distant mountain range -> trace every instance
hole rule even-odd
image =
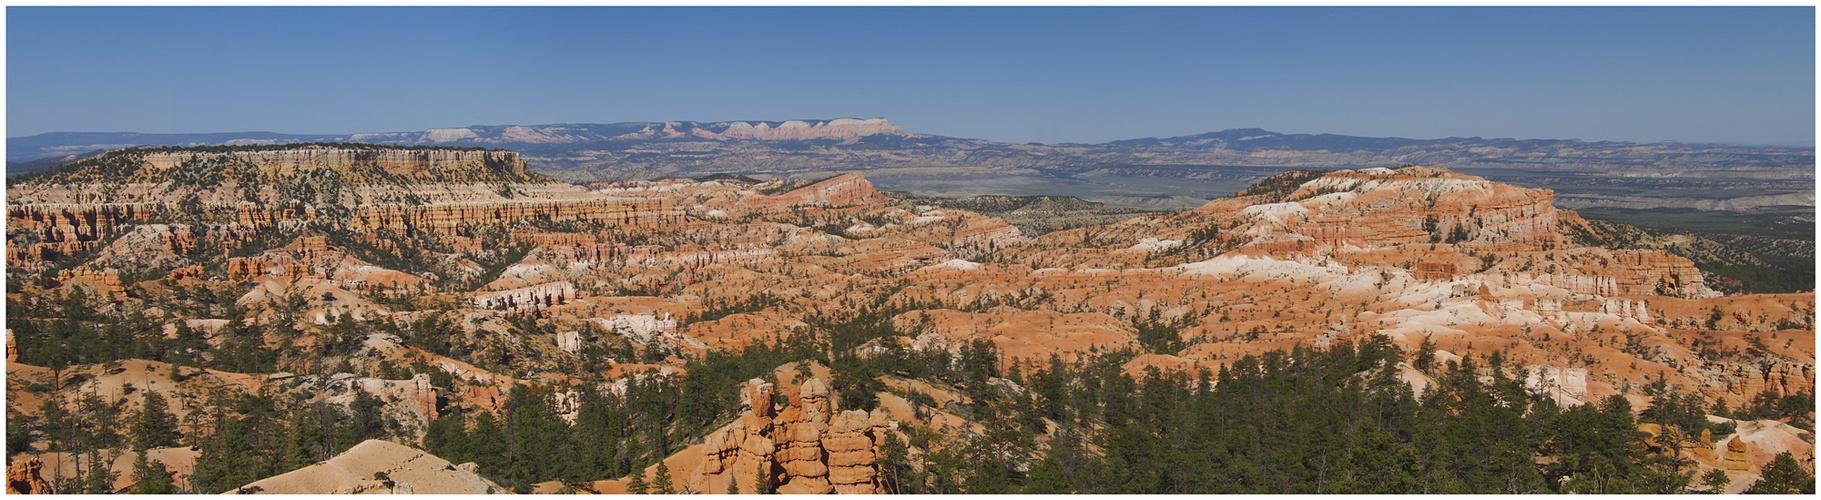
[[[254,132],[197,134],[51,133],[8,139],[8,175],[51,167],[91,152],[135,146],[178,146],[345,142],[405,145],[483,146],[521,151],[534,170],[571,182],[587,182],[732,173],[761,177],[824,177],[845,172],[865,172],[879,187],[925,195],[1071,195],[1131,206],[1155,205],[1143,198],[1178,199],[1177,205],[1224,195],[1282,170],[1360,168],[1415,164],[1463,170],[1495,180],[1556,189],[1562,205],[1632,208],[1672,207],[1733,210],[1776,205],[1813,205],[1814,148],[1536,139],[1445,138],[1441,139],[1374,138],[1328,134],[1287,134],[1255,128],[1234,129],[1187,136],[1122,140],[1099,144],[1020,144],[910,133],[882,118],[825,120],[698,122],[636,122],[605,124],[506,125],[335,135]]]
[[[491,146],[511,149],[531,145],[608,145],[648,141],[837,141],[877,135],[903,137],[914,137],[882,118],[862,119],[843,118],[831,120],[811,120],[700,123],[696,122],[631,122],[607,124],[562,124],[529,126],[509,125],[430,129],[420,132],[391,132],[332,135],[322,134],[285,134],[269,132],[244,132],[185,134],[157,134],[93,132],[57,132],[8,139],[7,161],[17,163],[50,157],[138,146],[250,145],[325,142],[353,142],[401,145]]]
[[[859,119],[846,118],[830,120],[698,122],[629,122],[606,124],[502,125],[431,129],[419,132],[391,132],[340,134],[286,134],[270,132],[239,132],[188,134],[154,134],[123,132],[56,132],[7,139],[8,162],[24,162],[43,158],[138,146],[246,145],[321,142],[354,142],[403,145],[489,146],[510,149],[576,149],[613,148],[647,142],[798,142],[824,146],[892,147],[953,144],[1045,147],[1040,144],[1014,144],[909,133],[883,118]],[[1532,156],[1547,152],[1578,152],[1611,158],[1613,150],[1649,150],[1656,155],[1723,154],[1763,165],[1812,163],[1813,148],[1687,144],[1674,142],[1646,143],[1549,139],[1484,139],[1479,137],[1431,139],[1382,138],[1324,134],[1285,134],[1257,128],[1242,128],[1178,137],[1129,139],[1097,144],[1066,143],[1048,146],[1066,150],[1079,148],[1208,151],[1248,151],[1279,150],[1340,153],[1374,152],[1419,154],[1428,149],[1494,148],[1503,150],[1467,151],[1463,156],[1490,158]]]

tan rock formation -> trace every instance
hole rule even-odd
[[[431,383],[429,374],[417,374],[410,379],[411,387],[411,401],[416,410],[428,420],[433,420],[440,416],[440,408],[438,391]]]
[[[220,160],[247,164],[263,173],[289,176],[312,169],[339,169],[355,165],[371,165],[388,174],[409,179],[432,176],[435,172],[483,169],[521,176],[528,174],[527,163],[515,152],[442,149],[364,148],[306,146],[297,148],[276,150],[212,152],[195,151],[147,152],[142,157],[147,170],[162,173],[186,162]]]
[[[5,494],[54,494],[55,492],[50,484],[43,479],[40,473],[43,467],[43,462],[35,457],[21,460],[16,460],[6,469],[7,483]]]
[[[813,378],[803,382],[796,394],[791,397],[791,404],[779,414],[774,423],[774,433],[779,445],[775,460],[783,470],[778,479],[778,492],[788,494],[824,494],[832,491],[832,486],[827,480],[828,469],[821,442],[822,435],[827,430],[831,407],[826,384]]]
[[[117,273],[110,271],[99,271],[87,268],[77,268],[59,272],[56,281],[57,286],[65,290],[83,289],[89,295],[107,297],[117,300],[125,297],[125,292]]]
[[[624,391],[636,376],[673,376],[699,353],[802,340],[830,320],[890,309],[890,334],[853,349],[861,357],[901,349],[954,357],[975,346],[991,346],[1006,372],[1040,370],[1053,357],[1071,363],[1122,350],[1140,351],[1118,368],[1125,373],[1218,371],[1244,356],[1385,338],[1407,353],[1429,340],[1442,362],[1499,352],[1514,378],[1565,406],[1626,393],[1658,380],[1739,406],[1761,390],[1792,394],[1814,387],[1813,293],[1711,297],[1693,264],[1663,253],[1587,247],[1573,236],[1577,216],[1551,207],[1553,195],[1431,169],[1371,170],[1339,173],[1273,192],[1219,200],[1191,212],[1138,214],[1117,222],[1027,237],[1001,219],[885,198],[856,174],[821,181],[665,180],[574,186],[448,182],[404,187],[379,183],[344,186],[336,202],[251,204],[217,193],[201,193],[218,222],[156,227],[134,207],[164,208],[160,184],[121,186],[112,205],[88,186],[29,186],[8,208],[21,245],[9,245],[9,259],[64,258],[68,249],[100,249],[113,257],[158,257],[174,278],[200,281],[175,291],[156,281],[129,286],[135,295],[109,304],[127,312],[202,285],[238,293],[250,325],[290,318],[298,352],[318,352],[335,317],[394,322],[416,344],[423,327],[444,328],[456,352],[437,356],[384,334],[369,336],[349,362],[361,372],[383,359],[399,366],[431,365],[452,375],[454,386],[345,376],[387,401],[389,415],[435,417],[443,405],[495,412],[518,383]],[[879,492],[878,447],[888,433],[882,416],[842,410],[817,366],[807,378],[789,368],[741,388],[745,412],[666,462],[688,492],[753,491],[758,476],[782,492]],[[922,428],[952,435],[986,432],[959,411],[971,394],[930,381],[881,377],[891,393],[930,395],[932,407],[882,393],[881,406]],[[345,244],[433,257],[437,279],[372,267],[308,230],[305,218],[331,216],[365,232]],[[170,253],[173,249],[232,249],[237,241],[271,242],[267,229],[300,237],[284,247],[233,253],[222,274],[243,284],[215,283],[189,266],[221,262]],[[108,267],[140,277],[147,266],[91,265],[62,277],[66,283],[110,289]],[[535,246],[516,262],[497,261],[500,234],[477,224],[515,222],[505,244]],[[459,283],[454,290],[410,286],[411,293],[381,298],[385,283]],[[1751,436],[1745,460],[1758,467],[1772,440]],[[1424,392],[1436,382],[1402,364],[1397,376]],[[207,309],[187,308],[146,314],[174,323]],[[1166,324],[1175,348],[1138,340]],[[596,342],[617,357],[630,350],[640,359],[588,359]],[[993,378],[976,390],[1021,391],[1008,381]],[[285,298],[306,298],[304,310],[285,317]],[[563,391],[559,403],[567,416],[579,393]],[[57,298],[21,290],[21,304]],[[286,353],[280,366],[315,362]],[[762,194],[782,185],[800,188],[777,196]]]
[[[755,200],[753,205],[758,207],[779,208],[801,206],[852,206],[882,201],[886,198],[875,189],[862,175],[855,173],[848,173],[779,195]]]
[[[798,385],[785,407],[774,415],[771,402],[773,385],[757,379],[747,382],[742,389],[742,402],[748,409],[738,420],[710,434],[701,448],[702,478],[700,491],[724,491],[728,481],[744,482],[762,471],[780,494],[877,493],[876,447],[880,444],[887,423],[882,413],[877,417],[855,410],[836,413],[826,382],[819,378],[809,378]]]
[[[199,279],[204,278],[205,272],[202,266],[198,265],[192,265],[179,268],[172,270],[169,275],[169,279],[175,281],[179,281],[191,279]]]
[[[1748,471],[1752,468],[1746,454],[1752,449],[1750,445],[1740,438],[1733,438],[1716,447],[1714,454],[1721,457],[1720,461],[1723,468],[1730,471]]]
[[[847,494],[865,494],[876,493],[877,478],[875,440],[870,434],[874,431],[873,421],[865,411],[849,410],[840,413],[831,419],[828,431],[822,438],[822,446],[827,454],[828,481],[832,484],[836,493]]]
[[[624,199],[599,197],[592,199],[540,199],[451,203],[416,206],[367,206],[357,209],[352,219],[354,226],[363,230],[386,229],[403,234],[414,234],[420,231],[467,236],[464,225],[501,223],[525,220],[571,221],[615,225],[647,226],[680,222],[682,217],[667,200]]]
[[[477,307],[504,309],[514,314],[533,314],[548,308],[570,303],[577,299],[577,288],[570,281],[561,281],[522,288],[477,294],[469,300]]]

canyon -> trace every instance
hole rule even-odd
[[[186,468],[176,480],[201,492],[448,491],[624,492],[645,486],[683,492],[875,493],[900,491],[898,462],[929,468],[994,433],[993,402],[1037,398],[1036,374],[1097,363],[1135,380],[1167,376],[1209,381],[1267,359],[1381,344],[1398,356],[1384,367],[1418,396],[1459,382],[1437,366],[1468,366],[1476,380],[1515,380],[1523,394],[1570,408],[1624,401],[1640,416],[1668,386],[1714,406],[1745,409],[1764,397],[1813,398],[1815,293],[1725,294],[1695,262],[1664,250],[1603,246],[1621,235],[1560,206],[1555,190],[1520,187],[1436,166],[1393,166],[1275,174],[1233,194],[1181,211],[1095,211],[1095,222],[1069,227],[1031,218],[1021,227],[982,210],[1060,203],[1055,200],[980,200],[939,205],[879,191],[868,174],[831,172],[821,179],[671,178],[569,184],[543,175],[532,161],[512,151],[319,145],[119,150],[8,186],[8,415],[45,419],[44,407],[81,407],[84,395],[103,394],[135,412],[144,393],[161,394],[196,442],[224,432],[204,416],[229,410],[210,401],[259,394],[298,408],[362,408],[391,423],[385,439],[348,444],[345,457],[240,483],[199,488]],[[513,402],[536,390],[565,426],[591,422],[596,397],[633,405],[655,384],[684,383],[677,405],[715,410],[654,424],[660,438],[615,476],[506,481],[515,472],[459,462],[437,429],[533,412]],[[1702,415],[1734,426],[1689,448],[1690,470],[1721,470],[1742,490],[1785,451],[1813,473],[1812,431],[1797,420]],[[922,141],[881,119],[623,127],[613,137],[851,141],[882,136]],[[108,328],[92,316],[158,332],[113,334],[147,348],[71,355],[61,318]],[[933,360],[931,370],[979,369],[989,377],[949,380],[908,368],[856,375],[852,365],[886,359]],[[1063,419],[1030,417],[1037,435],[1025,454],[1064,447]],[[67,449],[16,452],[8,483],[36,491],[31,464]],[[1234,145],[1209,138],[1121,147],[1193,147],[1226,156]],[[556,141],[581,131],[497,130],[515,142]],[[436,139],[493,137],[488,130],[432,130]],[[1035,462],[1008,450],[1007,463]]]

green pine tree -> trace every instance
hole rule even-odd
[[[109,494],[113,493],[112,483],[116,477],[109,466],[110,461],[103,458],[103,454],[97,450],[88,453],[87,473],[82,486],[82,492],[89,494]]]
[[[1714,494],[1723,494],[1725,488],[1731,481],[1723,469],[1716,468],[1709,471],[1701,477],[1702,484],[1709,487]]]
[[[1412,360],[1413,367],[1426,372],[1434,365],[1434,360],[1437,350],[1437,346],[1428,336],[1424,336]]]
[[[141,410],[133,417],[129,430],[134,448],[142,451],[154,448],[176,446],[181,435],[177,429],[177,418],[168,411],[168,404],[163,396],[155,392],[148,391],[144,398]]]
[[[72,435],[73,421],[68,410],[63,407],[60,400],[56,398],[46,398],[40,409],[40,423],[39,427],[44,437],[49,442],[49,451],[67,451]]]
[[[1753,484],[1747,491],[1756,494],[1813,494],[1815,490],[1815,478],[1803,470],[1791,453],[1786,451],[1777,455],[1772,462],[1763,468],[1761,479]]]
[[[6,428],[5,443],[7,456],[12,456],[32,450],[32,444],[36,441],[31,432],[30,421],[23,415],[16,413],[9,407],[6,413]]]
[[[507,444],[504,431],[491,411],[481,411],[476,415],[474,429],[469,435],[471,441],[466,445],[472,454],[473,460],[483,471],[496,477],[507,472]]]
[[[641,470],[634,474],[627,484],[627,492],[633,494],[648,494],[648,486],[644,479],[644,472]]]
[[[135,482],[130,491],[136,494],[171,494],[177,492],[172,472],[162,463],[148,459],[145,453],[140,453],[135,462],[132,478]]]
[[[1026,483],[1022,492],[1028,494],[1065,494],[1073,492],[1073,486],[1058,461],[1052,457],[1047,457],[1032,468],[1026,479]]]
[[[755,467],[755,476],[753,482],[756,494],[773,494],[775,491],[770,482],[770,475],[768,469],[767,471],[762,462],[759,467]]]
[[[673,479],[667,464],[660,460],[657,466],[655,480],[658,493],[668,495],[676,493],[673,483]]]

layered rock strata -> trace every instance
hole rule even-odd
[[[771,404],[773,385],[759,380],[749,381],[742,390],[742,401],[751,405],[749,410],[733,423],[711,434],[704,440],[702,466],[705,487],[723,491],[728,481],[745,482],[756,473],[767,479],[780,494],[878,493],[877,447],[883,444],[886,426],[883,414],[875,415],[855,410],[836,413],[827,384],[817,377],[800,384],[783,409],[774,412]]]
[[[527,164],[517,152],[500,150],[418,149],[369,147],[362,148],[308,146],[288,149],[214,152],[196,151],[146,152],[142,157],[146,168],[160,173],[190,162],[214,160],[226,160],[251,166],[262,172],[286,176],[315,169],[332,169],[350,165],[371,165],[389,174],[408,178],[428,175],[435,171],[461,171],[481,168],[522,176],[528,173]]]
[[[477,307],[492,309],[503,309],[513,314],[534,314],[542,310],[576,301],[578,291],[574,284],[568,281],[560,281],[521,288],[479,294],[469,299]]]

